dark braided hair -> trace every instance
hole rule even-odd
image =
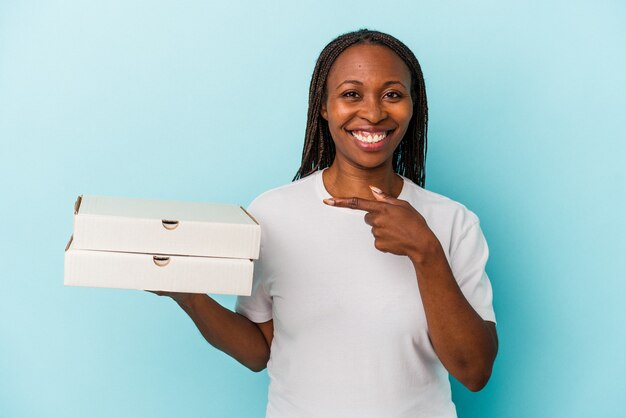
[[[408,178],[423,188],[425,184],[425,164],[427,145],[427,132],[428,112],[424,78],[418,60],[409,48],[393,36],[376,31],[363,29],[344,34],[331,41],[323,50],[318,59],[312,76],[309,93],[309,106],[301,166],[293,179],[296,180],[307,176],[319,170],[329,167],[335,158],[335,149],[327,122],[320,114],[322,101],[326,99],[326,88],[328,73],[338,56],[349,47],[358,44],[372,44],[385,46],[394,52],[404,61],[411,73],[411,96],[413,103],[413,114],[404,137],[395,151],[393,157],[393,168],[395,172]]]

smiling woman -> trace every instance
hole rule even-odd
[[[405,135],[413,113],[413,102],[410,94],[411,74],[405,63],[391,50],[383,46],[366,44],[358,44],[347,49],[337,59],[328,73],[326,99],[321,105],[321,115],[327,122],[336,152],[335,158],[330,168],[324,174],[326,182],[336,185],[343,173],[358,172],[366,169],[371,173],[375,170],[382,174],[388,175],[392,183],[391,190],[396,197],[402,186],[401,178],[393,174],[392,157],[399,144]],[[365,197],[370,198],[372,192],[366,191]]]
[[[487,383],[498,348],[490,282],[485,272],[488,250],[476,216],[459,203],[423,189],[427,118],[426,93],[419,63],[410,50],[397,39],[379,32],[363,30],[339,36],[320,53],[311,84],[309,112],[302,162],[294,183],[263,193],[248,208],[263,227],[260,258],[256,264],[252,296],[237,298],[236,314],[222,307],[206,295],[170,294],[191,317],[207,340],[254,371],[268,367],[270,381],[267,418],[314,417],[391,417],[456,417],[448,376],[449,372],[472,391],[479,390]]]
[[[358,168],[374,168],[386,164],[391,164],[393,153],[406,133],[412,114],[413,103],[409,91],[411,76],[407,67],[398,56],[386,47],[362,44],[350,47],[337,58],[329,74],[327,82],[327,98],[321,107],[321,115],[327,122],[337,151],[335,164],[348,164]]]
[[[330,166],[334,159],[335,149],[328,123],[323,122],[321,109],[325,107],[329,98],[329,90],[336,86],[327,81],[331,70],[335,71],[342,60],[344,54],[350,54],[350,50],[362,45],[379,46],[382,53],[392,60],[396,66],[400,65],[409,71],[409,84],[402,84],[408,91],[412,105],[412,114],[408,129],[407,140],[402,141],[394,151],[393,170],[397,173],[406,176],[417,184],[423,187],[425,183],[425,173],[426,139],[428,112],[425,85],[421,68],[416,58],[409,48],[394,37],[380,32],[363,30],[343,35],[330,42],[321,53],[316,65],[311,82],[309,98],[309,107],[306,133],[301,166],[294,179],[304,177],[322,168]],[[356,64],[373,66],[379,64],[376,57],[371,57],[375,60],[366,60]],[[396,79],[391,78],[383,83],[401,83],[400,76]],[[362,80],[345,79],[341,82],[355,82],[362,85]],[[356,92],[346,92],[347,96],[356,97]],[[396,94],[390,93],[392,97]]]

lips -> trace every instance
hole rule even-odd
[[[385,139],[390,132],[385,130],[375,131],[356,130],[352,130],[348,132],[358,141],[367,144],[374,144],[380,142]]]

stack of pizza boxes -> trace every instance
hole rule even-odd
[[[73,235],[66,247],[64,281],[65,285],[195,293],[211,293],[241,295],[250,295],[252,286],[253,260],[259,256],[261,228],[254,218],[238,205],[185,202],[112,197],[79,196],[75,205]]]

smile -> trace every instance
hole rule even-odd
[[[388,131],[373,132],[365,131],[350,131],[350,134],[359,141],[362,142],[371,144],[379,142],[386,138]]]

